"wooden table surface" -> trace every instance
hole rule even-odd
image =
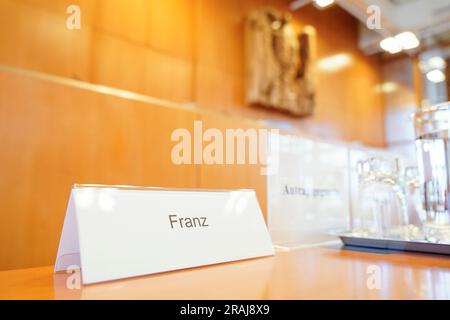
[[[397,252],[377,252],[337,246],[323,246],[277,251],[276,256],[158,274],[85,286],[78,289],[69,289],[67,283],[75,283],[68,280],[70,275],[65,273],[53,274],[53,267],[49,266],[0,272],[0,299],[450,299],[450,257],[437,255]]]

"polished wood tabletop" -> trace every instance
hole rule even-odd
[[[302,248],[277,251],[275,256],[189,269],[78,287],[73,274],[63,273],[54,274],[52,266],[6,271],[0,272],[0,299],[450,299],[450,260],[448,256],[439,255],[347,248],[336,245]]]

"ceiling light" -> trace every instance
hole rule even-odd
[[[431,58],[427,61],[429,67],[432,69],[443,69],[446,67],[446,63],[444,59],[442,57],[436,56]]]
[[[325,8],[331,5],[336,1],[333,0],[314,0],[315,5],[321,8]]]
[[[394,37],[398,42],[400,45],[402,49],[407,50],[415,48],[419,46],[420,42],[414,33],[410,32],[404,32],[399,34]]]
[[[390,37],[383,39],[380,43],[380,47],[384,50],[392,54],[394,54],[399,52],[403,49],[402,48],[398,42],[394,37]]]
[[[440,70],[436,70],[438,69],[430,71],[426,74],[426,78],[430,81],[434,83],[437,83],[442,82],[446,80],[446,77],[444,73]]]
[[[424,59],[420,61],[419,62],[419,67],[422,73],[426,73],[429,71],[439,69],[437,70],[442,70],[446,68],[447,64],[445,60],[442,57],[438,56],[432,56],[434,57]]]

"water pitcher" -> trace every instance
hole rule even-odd
[[[450,219],[449,206],[450,202],[449,195],[450,167],[449,163],[450,155],[449,142],[450,102],[435,106],[421,109],[417,111],[413,114],[416,136],[416,144],[421,194],[421,200],[424,212],[423,230],[428,241],[437,242],[450,242]]]

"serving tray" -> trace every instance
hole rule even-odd
[[[337,234],[344,244],[349,246],[353,246],[373,248],[381,249],[409,251],[431,253],[439,254],[450,255],[450,244],[442,243],[434,243],[423,240],[416,240],[412,241],[393,239],[364,237],[358,236],[350,232],[342,232]]]

